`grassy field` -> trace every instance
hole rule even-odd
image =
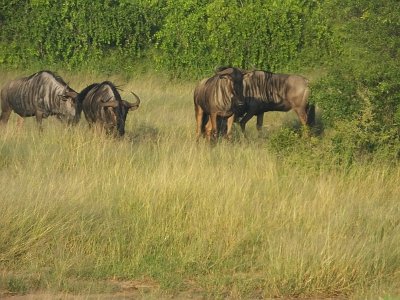
[[[294,114],[273,114],[266,118],[266,134],[257,138],[253,120],[248,124],[249,138],[240,137],[233,143],[222,142],[214,147],[195,142],[192,94],[194,83],[172,83],[165,79],[154,76],[128,80],[123,78],[66,73],[63,77],[76,91],[95,81],[110,79],[121,86],[124,96],[130,89],[142,98],[141,107],[128,115],[125,139],[112,139],[89,130],[83,117],[78,127],[68,128],[51,118],[44,120],[44,132],[40,134],[33,119],[26,119],[23,128],[18,128],[14,114],[7,128],[2,128],[0,134],[0,295],[43,293],[63,295],[120,295],[123,291],[132,296],[156,299],[160,297],[195,298],[270,298],[277,297],[398,299],[400,292],[400,166],[386,162],[367,162],[349,167],[325,168],[307,168],[282,158],[267,147],[268,133],[281,124],[294,122]],[[7,73],[0,76],[0,85],[16,74]]]

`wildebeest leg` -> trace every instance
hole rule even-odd
[[[3,101],[2,100],[1,107],[2,111],[0,117],[0,125],[6,125],[9,119],[10,115],[12,111],[11,107],[9,106],[7,102]]]
[[[307,87],[304,91],[304,93],[302,97],[301,102],[296,102],[298,103],[302,103],[299,107],[295,108],[295,110],[302,124],[303,131],[308,137],[309,133],[309,126],[308,128],[309,123],[314,117],[311,111],[310,116],[310,120],[309,119],[309,106],[307,103],[308,98],[310,93],[310,89]]]
[[[307,113],[307,123],[309,127],[311,127],[315,125],[315,105],[313,104],[307,104],[307,109],[306,107]]]
[[[304,108],[295,108],[295,111],[302,125],[307,125],[307,114]]]
[[[11,110],[7,110],[5,111],[3,110],[0,117],[0,125],[4,125],[5,126],[8,122],[11,112]]]
[[[195,105],[195,109],[196,127],[196,140],[198,141],[200,137],[202,130],[202,125],[204,112],[202,108],[198,105]],[[207,130],[207,124],[206,126],[206,132]]]
[[[307,123],[307,113],[305,109],[306,108],[296,108],[295,111],[298,116],[299,119],[302,125],[302,129],[306,136],[310,135],[309,134],[309,129]]]
[[[228,116],[227,123],[227,131],[226,136],[229,141],[231,138],[232,127],[234,122],[234,115],[233,115],[229,117]]]
[[[240,121],[240,125],[243,133],[245,132],[245,128],[246,124],[254,115],[254,113],[250,111],[248,111],[245,115]]]
[[[42,124],[42,120],[44,115],[43,112],[39,111],[36,111],[36,115],[35,113],[37,123],[38,125],[39,131],[42,132],[43,130]]]
[[[17,121],[17,128],[20,129],[23,127],[24,122],[24,118],[20,116],[18,116]]]
[[[261,114],[257,114],[257,118],[256,127],[259,133],[262,130],[263,122],[264,113],[259,113]]]
[[[210,138],[212,130],[212,125],[211,120],[209,117],[205,125],[204,126],[204,134],[208,141],[210,141]]]
[[[215,113],[211,113],[210,116],[211,123],[212,127],[211,132],[211,140],[216,142],[218,133],[217,120],[217,114]]]

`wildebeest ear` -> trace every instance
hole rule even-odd
[[[76,96],[79,94],[73,91],[69,91],[65,93],[64,92],[64,96],[74,98],[78,97]]]
[[[78,95],[76,92],[72,91],[67,91],[69,92],[64,92],[64,94],[60,94],[59,96],[61,100],[66,101],[67,101],[67,100],[72,98],[73,101],[75,101]]]
[[[102,107],[111,107],[115,108],[118,107],[118,102],[114,100],[113,101],[101,102],[100,105]]]
[[[64,97],[67,97],[72,98],[73,102],[74,101],[77,99],[78,93],[77,93],[74,91],[69,91],[65,93],[64,92]]]

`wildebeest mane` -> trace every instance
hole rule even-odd
[[[85,88],[79,93],[77,97],[77,101],[78,103],[82,103],[82,102],[90,90],[94,88],[96,86],[100,84],[98,83],[94,83],[90,85]]]
[[[62,77],[51,71],[47,70],[43,70],[29,76],[29,77],[22,78],[23,81],[29,81],[31,79],[44,73],[47,73],[53,77],[56,81],[65,86],[67,86],[67,84],[62,78]]]
[[[236,67],[234,67],[230,65],[225,65],[227,66],[222,66],[215,68],[215,73],[221,72],[225,70],[230,68],[239,70],[243,75],[246,71],[243,70],[243,69]]]
[[[120,88],[121,87],[116,85],[111,82],[107,81],[106,81],[102,83],[107,84],[111,87],[111,88],[115,96],[116,94],[118,101],[122,100],[121,96],[120,95],[119,91],[124,91]]]
[[[94,89],[95,89],[96,92],[98,90],[102,87],[108,85],[111,89],[117,100],[117,101],[121,101],[121,97],[118,91],[118,87],[115,86],[112,82],[108,81],[105,81],[101,83],[94,83],[88,86],[82,90],[79,94],[77,99],[78,103],[82,103],[82,102],[90,91]]]

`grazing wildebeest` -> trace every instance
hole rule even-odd
[[[77,101],[77,107],[76,122],[79,120],[82,109],[86,119],[91,127],[92,124],[98,124],[109,133],[117,129],[119,135],[123,136],[125,132],[125,123],[128,111],[131,110],[135,110],[139,107],[140,99],[135,93],[131,92],[136,99],[136,103],[130,103],[122,99],[115,85],[109,81],[103,81],[105,82],[91,84],[79,93]]]
[[[218,130],[218,124],[217,117],[222,118],[227,118],[226,135],[229,139],[234,118],[234,114],[238,112],[244,105],[243,96],[243,77],[242,72],[240,69],[232,67],[220,67],[212,78],[203,79],[196,87],[194,93],[194,100],[196,123],[196,128],[197,140],[204,131],[208,140],[217,138]]]
[[[11,112],[13,111],[22,117],[28,117],[35,116],[40,129],[41,129],[42,119],[54,114],[60,119],[70,122],[74,119],[76,111],[76,103],[77,93],[66,84],[62,78],[49,71],[40,71],[28,77],[14,80],[6,84],[1,91],[1,110],[0,123],[4,125],[8,122]]]
[[[315,120],[315,106],[308,103],[308,99],[310,91],[307,79],[301,76],[296,75],[276,74],[265,71],[256,70],[244,73],[243,78],[243,90],[246,107],[246,112],[239,122],[243,131],[247,122],[255,115],[257,116],[257,129],[261,130],[263,122],[263,118],[264,112],[273,111],[282,111],[286,112],[293,109],[299,118],[302,125],[313,125]]]

